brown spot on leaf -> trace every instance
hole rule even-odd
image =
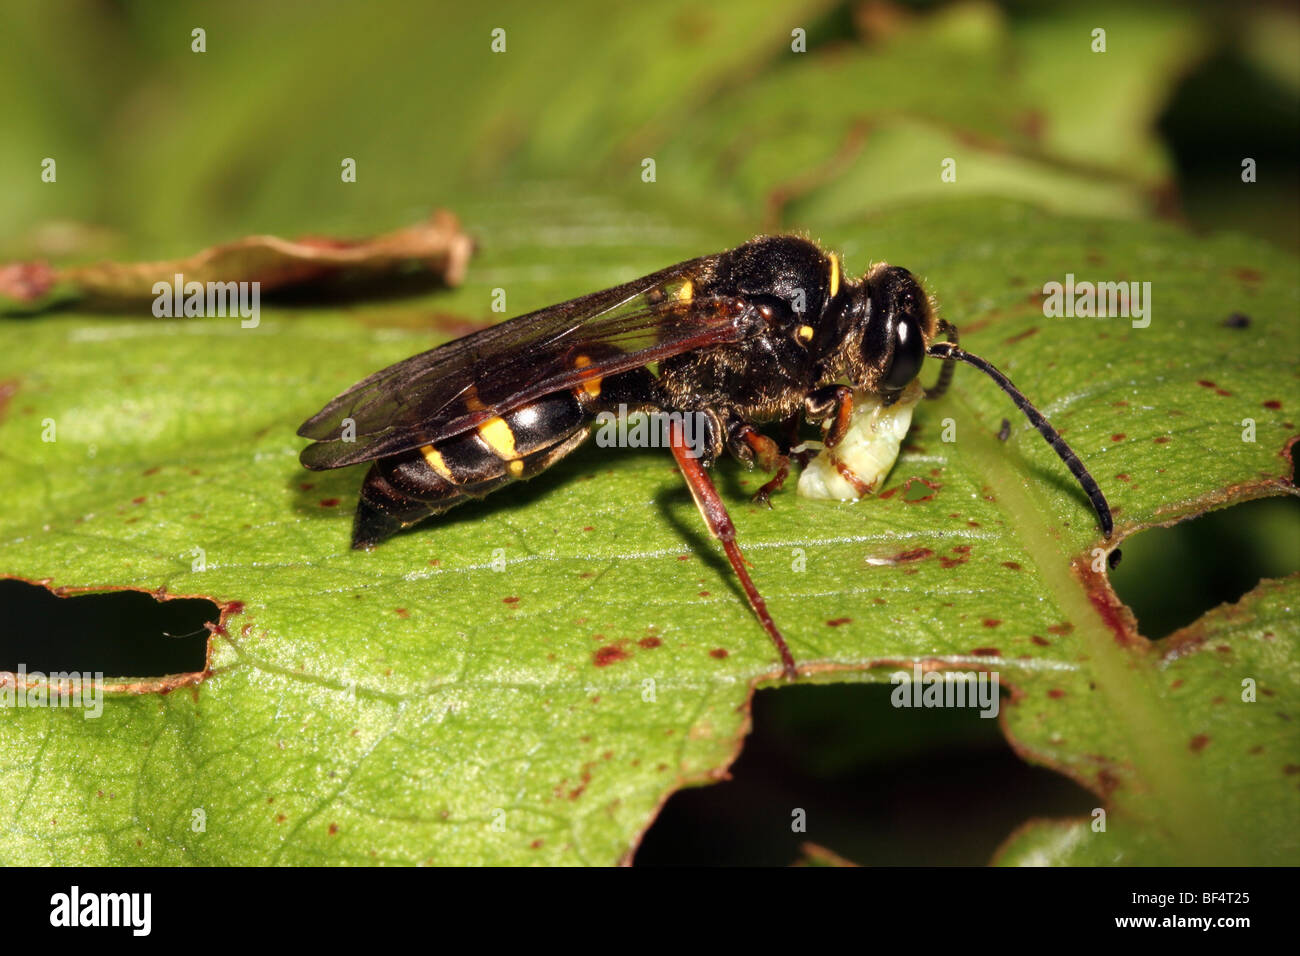
[[[1000,649],[992,647],[979,647],[973,649],[971,653],[975,656],[992,657],[1002,657]]]
[[[507,596],[502,598],[502,603],[509,605],[513,605],[518,604],[520,598],[517,596]]]
[[[1111,436],[1111,440],[1114,442],[1118,442],[1122,441],[1126,438],[1126,434],[1122,433],[1116,433]]]
[[[1210,737],[1206,734],[1198,734],[1191,738],[1189,742],[1189,749],[1194,753],[1199,753],[1205,748],[1210,741]]]
[[[1007,561],[1002,563],[1002,566],[1013,571],[1018,571],[1022,570],[1022,566],[1018,563],[1013,561]]]
[[[567,795],[569,800],[577,800],[585,791],[592,778],[590,764],[584,766],[582,771],[580,784]]]
[[[716,648],[709,652],[710,656],[719,660],[727,658],[729,656],[729,652],[723,648]]]
[[[930,549],[926,548],[921,548],[900,553],[894,556],[892,560],[896,563],[904,563],[923,560],[933,556],[934,552]]]
[[[403,607],[400,607],[393,610],[399,618],[405,619],[409,618],[409,610]]]
[[[1059,699],[1065,696],[1065,692],[1058,688],[1052,688],[1047,691],[1047,696],[1052,699]]]
[[[608,645],[597,650],[593,656],[594,665],[598,667],[605,667],[620,661],[625,660],[628,656],[624,650],[614,645]]]
[[[652,649],[660,647],[663,644],[660,638],[652,636],[642,638],[638,642],[639,646],[645,649]]]
[[[1160,444],[1164,444],[1170,441],[1170,436],[1158,436],[1153,439],[1153,443]]]
[[[1262,403],[1264,407],[1273,410],[1280,410],[1282,407],[1282,403],[1278,400],[1269,400]]]
[[[939,559],[941,566],[946,569],[951,568],[966,563],[969,559],[969,553],[971,549],[969,545],[956,546],[952,550],[958,557],[951,558],[944,556],[940,556]]]
[[[1050,642],[1045,638],[1039,635],[1035,634],[1030,637],[1031,642],[1039,646],[1050,646]]]
[[[982,625],[986,628],[995,628],[1001,625],[1002,621],[999,619],[987,618],[982,621]]]
[[[320,507],[329,508],[337,507],[342,501],[338,498],[326,498],[319,501]]]
[[[838,627],[848,623],[851,623],[852,619],[848,617],[843,617],[832,619],[826,621],[827,626],[834,627]]]

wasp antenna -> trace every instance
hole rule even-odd
[[[1037,429],[1075,477],[1087,495],[1097,515],[1099,524],[1106,538],[1112,536],[1113,520],[1107,500],[1096,482],[1075,453],[1050,423],[1005,375],[985,360],[960,348],[953,342],[933,343],[927,350],[928,355],[948,361],[960,361],[979,369],[996,382]],[[939,383],[947,385],[942,375]]]
[[[955,360],[949,359],[942,365],[939,377],[934,386],[925,389],[925,399],[935,399],[940,397],[947,391],[952,380],[955,369]],[[958,344],[958,332],[956,327],[944,319],[938,319],[938,330],[944,334],[948,342],[954,345]]]

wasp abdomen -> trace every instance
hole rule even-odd
[[[439,442],[375,461],[363,484],[354,522],[352,547],[369,548],[407,526],[472,499],[480,498],[513,481],[533,477],[567,454],[585,439],[592,416],[575,393],[565,392],[552,395],[488,420],[475,429]]]

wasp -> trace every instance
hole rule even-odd
[[[297,434],[314,440],[299,456],[305,468],[321,471],[370,461],[355,513],[351,547],[365,550],[421,520],[542,472],[581,445],[600,413],[668,413],[667,443],[711,535],[720,543],[757,618],[773,641],[786,678],[798,676],[794,658],[747,570],[733,523],[708,471],[724,453],[773,475],[753,497],[767,505],[788,477],[792,460],[808,464],[810,444],[797,441],[802,423],[822,426],[821,455],[832,455],[847,436],[862,437],[854,412],[869,400],[879,412],[947,390],[957,361],[978,368],[1007,393],[1074,475],[1091,502],[1105,538],[1114,530],[1107,500],[1084,465],[1040,412],[991,364],[958,346],[957,328],[939,317],[918,279],[905,269],[878,262],[858,282],[844,276],[840,258],[803,237],[762,236],[729,251],[684,261],[639,279],[527,314],[434,348],[377,372],[340,394],[302,425]],[[927,355],[943,362],[934,386],[921,389],[918,376]],[[687,415],[698,426],[689,443],[683,423]],[[859,477],[837,464],[865,492]]]

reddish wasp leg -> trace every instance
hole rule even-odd
[[[833,448],[840,444],[851,426],[854,407],[852,391],[842,387],[838,394],[833,423],[826,437],[825,442],[827,448]]]
[[[756,504],[765,504],[771,509],[770,496],[782,488],[788,476],[789,470],[789,457],[781,453],[780,448],[776,442],[746,425],[739,431],[739,438],[754,452],[754,459],[760,469],[767,472],[775,472],[772,478],[762,485],[752,497],[752,502]]]
[[[824,439],[825,448],[834,448],[841,442],[851,426],[853,410],[853,391],[846,386],[830,386],[828,392],[814,393],[805,403],[811,420],[819,422],[830,420],[831,424]]]
[[[770,508],[772,507],[770,499],[771,495],[781,490],[789,475],[789,461],[788,457],[783,456],[780,464],[773,477],[764,484],[760,488],[752,497],[753,504],[765,504]]]
[[[745,566],[745,560],[737,545],[735,528],[714,486],[697,457],[693,456],[685,441],[681,423],[673,418],[669,428],[669,443],[676,461],[687,483],[696,504],[712,536],[721,543],[754,611],[779,651],[785,677],[792,680],[797,677],[796,665],[785,640],[775,624],[761,596],[752,581]]]

